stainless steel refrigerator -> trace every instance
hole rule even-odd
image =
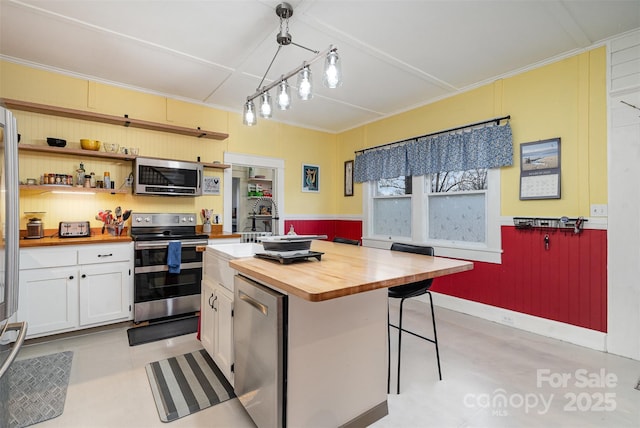
[[[9,411],[8,406],[9,382],[9,367],[17,355],[25,339],[27,328],[26,322],[14,322],[18,304],[19,240],[18,146],[17,123],[12,113],[0,106],[0,427],[8,426]]]

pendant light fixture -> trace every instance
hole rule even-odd
[[[278,90],[277,103],[280,110],[287,110],[290,108],[291,102],[290,89],[287,81],[283,79],[280,83]]]
[[[248,126],[252,126],[256,124],[257,120],[255,112],[255,106],[253,100],[248,100],[245,104],[244,108],[243,119],[243,124]]]
[[[263,92],[261,96],[260,107],[260,116],[264,118],[271,118],[272,116],[272,111],[273,107],[272,102],[272,98],[269,92]]]
[[[311,71],[308,65],[304,65],[303,69],[298,73],[298,95],[301,100],[309,100],[313,97],[312,88],[312,84]]]
[[[327,55],[325,61],[325,67],[323,81],[326,87],[333,89],[337,88],[342,84],[342,80],[341,63],[338,56],[336,51],[330,51]]]
[[[288,110],[292,104],[288,79],[294,76],[298,75],[297,89],[298,97],[302,100],[309,100],[313,98],[313,91],[312,74],[310,66],[319,60],[325,57],[325,67],[322,80],[325,86],[332,89],[340,86],[342,82],[341,64],[336,48],[332,44],[326,51],[320,52],[292,42],[292,38],[289,32],[289,19],[293,14],[293,7],[288,3],[283,2],[276,6],[276,14],[280,20],[280,29],[276,37],[278,47],[275,54],[261,80],[254,94],[247,97],[244,108],[243,121],[245,125],[251,126],[257,123],[256,111],[253,100],[260,97],[260,116],[264,118],[272,118],[272,99],[269,91],[277,86],[276,103],[279,110]],[[290,72],[282,75],[280,79],[274,81],[266,86],[262,86],[281,48],[291,44],[314,53],[315,56]]]

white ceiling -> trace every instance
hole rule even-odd
[[[321,86],[321,62],[313,65],[315,97],[305,103],[294,98],[290,111],[275,111],[273,120],[330,132],[338,132],[433,101],[543,62],[585,49],[617,35],[640,27],[640,0],[567,1],[547,0],[460,1],[289,0],[295,11],[288,23],[293,42],[320,51],[336,44],[343,66],[344,84],[339,88],[330,90]],[[240,112],[247,96],[254,93],[277,48],[276,37],[280,25],[274,9],[281,1],[255,0],[0,0],[0,54],[2,58],[208,105],[230,111]],[[312,53],[292,45],[283,47],[267,77],[267,83],[290,71],[312,57]]]

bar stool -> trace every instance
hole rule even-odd
[[[405,332],[430,342],[435,345],[438,368],[439,379],[442,380],[441,368],[437,338],[436,325],[433,303],[431,294],[429,290],[432,284],[433,279],[424,280],[389,288],[388,293],[389,298],[400,298],[399,322],[398,326],[391,324],[388,310],[388,350],[389,354],[388,369],[388,394],[390,390],[390,360],[391,350],[390,337],[391,327],[398,329],[398,354],[397,377],[397,394],[400,390],[401,347],[401,341],[402,333]],[[429,296],[434,337],[433,339],[428,338],[408,330],[402,328],[403,316],[403,304],[406,299],[424,295],[425,293]],[[400,243],[393,243],[391,247],[391,251],[400,251],[431,256],[435,255],[433,247],[422,246]]]

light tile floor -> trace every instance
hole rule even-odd
[[[405,334],[403,338],[401,395],[388,395],[389,415],[373,425],[380,427],[640,427],[640,391],[635,388],[640,378],[640,362],[550,339],[440,308],[436,308],[444,380],[438,381],[433,345]],[[144,367],[147,363],[192,351],[201,347],[194,334],[129,348],[125,326],[113,329],[45,342],[28,344],[21,352],[19,359],[69,350],[74,351],[73,365],[64,413],[58,418],[42,423],[37,427],[119,427],[250,427],[254,425],[238,401],[234,399],[167,424],[160,421],[155,407]],[[420,331],[420,325],[430,326],[424,314],[428,307],[424,303],[414,301],[405,303],[406,327]],[[397,355],[392,351],[392,364]]]

